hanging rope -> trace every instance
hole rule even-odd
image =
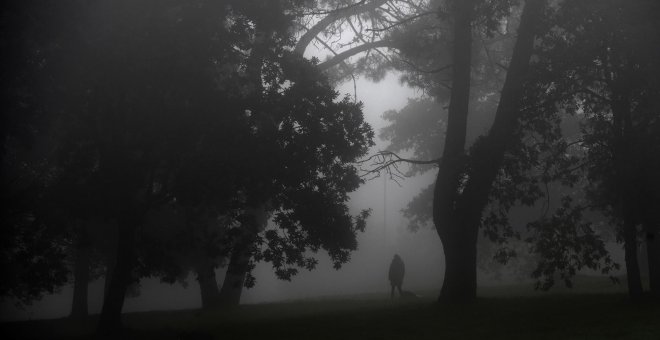
[[[383,233],[384,241],[387,245],[387,176],[383,176]]]

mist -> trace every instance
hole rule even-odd
[[[400,212],[420,190],[431,183],[434,178],[426,176],[414,177],[398,183],[384,176],[368,181],[352,194],[349,204],[352,212],[356,213],[363,209],[373,209],[365,231],[358,236],[358,249],[351,254],[351,260],[337,271],[323,253],[318,254],[320,262],[315,270],[301,272],[289,281],[277,280],[269,263],[260,263],[253,269],[257,282],[255,287],[246,290],[241,299],[242,303],[250,304],[300,299],[314,299],[365,294],[382,295],[387,294],[390,288],[387,279],[387,270],[394,254],[399,254],[405,261],[407,272],[405,282],[406,289],[436,293],[442,282],[443,265],[442,246],[433,229],[429,227],[413,232],[407,228],[408,222]],[[383,81],[376,83],[363,79],[357,81],[357,97],[353,90],[354,84],[351,80],[339,87],[338,91],[355,97],[364,104],[365,118],[376,132],[386,124],[381,117],[384,111],[401,109],[408,99],[417,95],[416,91],[400,84],[397,75],[390,75]],[[127,298],[124,310],[128,312],[197,308],[201,303],[198,288],[192,275],[186,279],[187,285],[161,283],[158,278],[145,278],[140,281],[140,292],[138,296]],[[53,318],[65,317],[70,311],[73,286],[64,286],[61,293],[46,297],[30,306],[19,309],[6,300],[2,305],[2,316],[7,320]],[[90,283],[89,302],[90,313],[100,313],[103,299],[103,280]],[[370,153],[386,149],[388,142],[377,139]],[[218,282],[223,280],[226,268],[216,270]]]
[[[12,0],[0,6],[2,141],[2,194],[0,332],[21,338],[310,338],[457,338],[576,337],[653,338],[660,335],[658,300],[660,294],[660,81],[660,8],[654,1],[450,0],[303,0],[139,1],[120,3],[105,0],[45,2]]]

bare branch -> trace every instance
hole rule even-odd
[[[322,19],[301,36],[293,51],[301,55],[303,55],[307,47],[314,39],[320,33],[333,23],[340,19],[363,13],[378,8],[384,4],[389,0],[374,0],[366,3],[366,0],[362,0],[356,4],[338,9],[329,14]]]
[[[379,152],[363,160],[357,162],[363,174],[359,177],[366,177],[375,178],[380,176],[380,172],[384,171],[389,175],[391,179],[403,179],[404,177],[402,172],[398,167],[398,163],[404,163],[422,165],[440,164],[441,159],[425,160],[417,160],[404,158],[391,151],[379,151]],[[367,164],[370,168],[366,169],[361,166]]]

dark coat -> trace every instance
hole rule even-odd
[[[398,286],[402,284],[405,272],[405,266],[401,258],[397,255],[395,255],[390,265],[389,269],[389,273],[388,277],[392,285]]]

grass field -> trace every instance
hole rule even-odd
[[[481,289],[481,298],[469,305],[439,305],[431,295],[415,299],[390,299],[385,295],[376,294],[360,296],[327,298],[266,304],[248,305],[231,310],[205,311],[190,310],[132,313],[124,315],[124,323],[127,329],[119,338],[190,339],[447,339],[660,339],[660,305],[651,301],[632,304],[623,293],[591,293],[559,291],[551,294],[532,294],[515,296],[516,289],[509,286]],[[93,316],[81,323],[65,319],[17,322],[2,324],[0,338],[7,339],[11,335],[17,338],[93,338],[97,317]]]

